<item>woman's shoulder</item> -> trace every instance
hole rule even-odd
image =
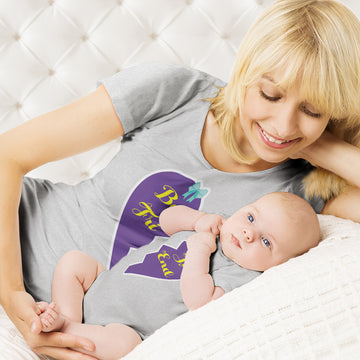
[[[99,80],[100,85],[105,82],[129,79],[129,81],[156,82],[160,81],[167,86],[171,86],[172,84],[187,83],[192,83],[196,82],[200,84],[204,83],[212,84],[219,87],[227,85],[224,81],[214,76],[199,69],[179,64],[163,62],[146,62],[144,63],[140,63],[123,69],[107,78]]]

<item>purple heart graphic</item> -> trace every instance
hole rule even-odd
[[[209,192],[205,189],[200,189],[200,183],[196,183],[191,179],[181,174],[175,172],[167,171],[153,174],[146,178],[138,184],[130,196],[123,210],[115,237],[114,242],[110,265],[110,269],[123,257],[129,252],[130,248],[138,248],[151,242],[155,236],[167,236],[161,229],[159,225],[159,215],[166,207],[177,205],[186,205],[198,210],[201,203],[201,199]]]
[[[155,278],[171,280],[176,280],[180,279],[181,274],[183,267],[185,256],[187,250],[186,241],[183,241],[179,246],[179,247],[175,249],[169,246],[165,245],[162,246],[159,251],[146,255],[142,263],[135,264],[128,267],[125,273],[129,273],[142,275]]]

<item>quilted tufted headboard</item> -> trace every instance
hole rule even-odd
[[[31,118],[65,104],[95,89],[98,79],[108,76],[126,67],[148,61],[162,61],[192,66],[227,80],[239,45],[250,24],[272,0],[130,0],[0,0],[0,133]],[[100,149],[38,169],[31,174],[72,183],[97,173],[119,148],[119,140]],[[343,0],[350,5],[360,15],[360,4],[355,0]]]
[[[0,133],[38,115],[65,104],[95,89],[97,80],[110,75],[122,69],[142,62],[161,61],[191,66],[227,80],[239,45],[250,24],[272,0],[0,0]],[[329,257],[304,260],[310,270],[298,276],[298,268],[292,269],[293,276],[283,276],[285,285],[277,280],[282,276],[273,276],[271,284],[278,283],[281,288],[288,288],[289,284],[308,283],[310,292],[318,295],[305,299],[296,303],[288,296],[281,299],[280,305],[268,301],[269,309],[258,319],[250,321],[242,312],[237,318],[230,312],[227,317],[244,320],[242,325],[233,324],[233,330],[228,332],[228,323],[224,319],[222,337],[207,337],[202,334],[194,338],[194,348],[183,346],[181,336],[188,339],[189,331],[195,320],[189,316],[184,318],[187,326],[181,329],[175,324],[161,332],[149,342],[149,347],[139,347],[139,355],[130,355],[129,359],[143,359],[142,354],[150,349],[154,359],[158,358],[159,340],[169,328],[178,334],[162,353],[172,354],[175,343],[192,355],[192,359],[204,358],[199,355],[204,348],[211,354],[205,358],[216,358],[216,347],[224,343],[221,359],[237,358],[228,350],[237,346],[244,354],[243,359],[254,359],[253,354],[265,351],[267,356],[272,348],[254,331],[257,347],[248,341],[241,349],[238,340],[243,338],[249,328],[257,330],[260,320],[271,325],[281,323],[274,321],[285,313],[285,319],[291,326],[294,322],[291,311],[296,319],[305,319],[305,326],[299,326],[299,338],[293,330],[280,336],[302,346],[305,341],[310,352],[313,338],[323,345],[318,351],[326,357],[331,351],[336,358],[338,349],[359,348],[360,338],[346,327],[347,323],[355,324],[353,313],[359,314],[358,298],[359,270],[341,262],[352,256],[358,248],[357,240],[350,239],[354,244],[343,257],[335,241],[324,245],[334,257],[337,253],[341,269],[354,269],[347,288],[338,280],[338,287],[334,287],[332,279],[338,275],[332,266],[325,273],[322,268],[317,269],[318,279],[323,279],[323,272],[328,282],[320,281],[318,287],[310,288],[311,283],[307,282],[308,276],[314,273],[311,267],[319,263],[325,267]],[[30,175],[73,183],[93,175],[106,164],[120,147],[119,140],[93,151],[37,169]],[[17,347],[21,344],[18,334],[4,314],[0,312],[0,357],[6,359],[34,359],[35,355],[26,347],[20,351]],[[333,304],[334,292],[342,288],[346,290],[344,294],[339,290],[337,308],[330,313],[334,321],[329,324],[326,320],[327,314],[319,304]],[[341,0],[359,16],[360,4],[359,0]],[[329,336],[328,343],[321,343],[320,338],[334,333],[341,334],[341,345]],[[257,288],[258,300],[267,291],[266,282],[252,284]],[[234,304],[231,298],[225,298],[221,313],[227,305],[231,311]],[[355,299],[348,307],[344,306],[340,318],[338,309],[350,298]],[[340,229],[346,241],[348,223],[341,224]],[[202,314],[207,318],[214,314],[212,308],[206,308]],[[321,310],[315,322],[312,315],[317,305]],[[264,325],[266,338],[274,327]],[[252,301],[251,293],[246,297],[241,292],[239,298]],[[283,347],[284,342],[271,341],[277,346]],[[209,331],[209,325],[204,320],[205,330]],[[286,269],[278,274],[289,274]],[[349,330],[346,334],[342,331],[344,327]],[[334,231],[340,227],[335,223]]]
[[[269,1],[205,0],[6,0],[0,0],[0,131],[4,131],[15,125],[74,100],[94,89],[98,79],[108,76],[126,67],[148,61],[162,61],[187,65],[209,72],[223,79],[228,78],[236,51],[245,32],[251,22]],[[71,182],[75,182],[98,171],[119,147],[119,141],[83,155],[35,171],[33,175]]]

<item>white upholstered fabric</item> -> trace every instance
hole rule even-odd
[[[126,67],[148,61],[162,61],[187,65],[206,71],[226,80],[230,73],[235,54],[243,36],[252,21],[269,1],[208,0],[42,0],[0,0],[0,131],[4,130],[54,108],[65,104],[94,89],[99,78],[108,76]],[[116,142],[110,146],[47,167],[32,174],[56,180],[75,182],[96,172],[104,165],[104,155],[108,160],[118,149],[120,143]]]
[[[19,0],[0,0],[0,133],[31,118],[69,102],[96,88],[96,80],[132,65],[147,61],[163,61],[193,66],[227,80],[238,47],[244,34],[254,19],[273,0]],[[187,314],[161,329],[128,356],[128,360],[151,359],[354,359],[360,358],[360,280],[359,225],[330,217],[321,217],[325,242],[308,254],[269,271],[254,281],[195,312]],[[120,140],[111,144],[67,160],[48,165],[32,173],[32,175],[73,183],[94,174],[106,164],[120,147]],[[0,308],[0,360],[39,359],[28,347]],[[360,3],[355,0],[344,1],[360,16]]]

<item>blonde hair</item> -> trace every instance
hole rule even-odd
[[[228,85],[220,89],[217,97],[211,99],[211,109],[220,128],[223,143],[234,160],[247,164],[254,164],[254,159],[247,158],[238,148],[233,129],[235,121],[239,118],[247,88],[259,81],[262,76],[275,70],[280,67],[285,70],[277,85],[290,89],[299,80],[301,84],[301,96],[314,106],[319,112],[326,115],[330,118],[328,129],[341,138],[355,145],[360,146],[360,21],[345,5],[333,0],[276,0],[253,25],[241,43]],[[331,179],[326,184],[327,189],[324,189],[324,182],[320,183],[316,173],[305,179],[305,189],[309,197],[316,195],[322,196],[325,200],[339,192],[345,184],[334,175],[322,170],[322,177]]]

